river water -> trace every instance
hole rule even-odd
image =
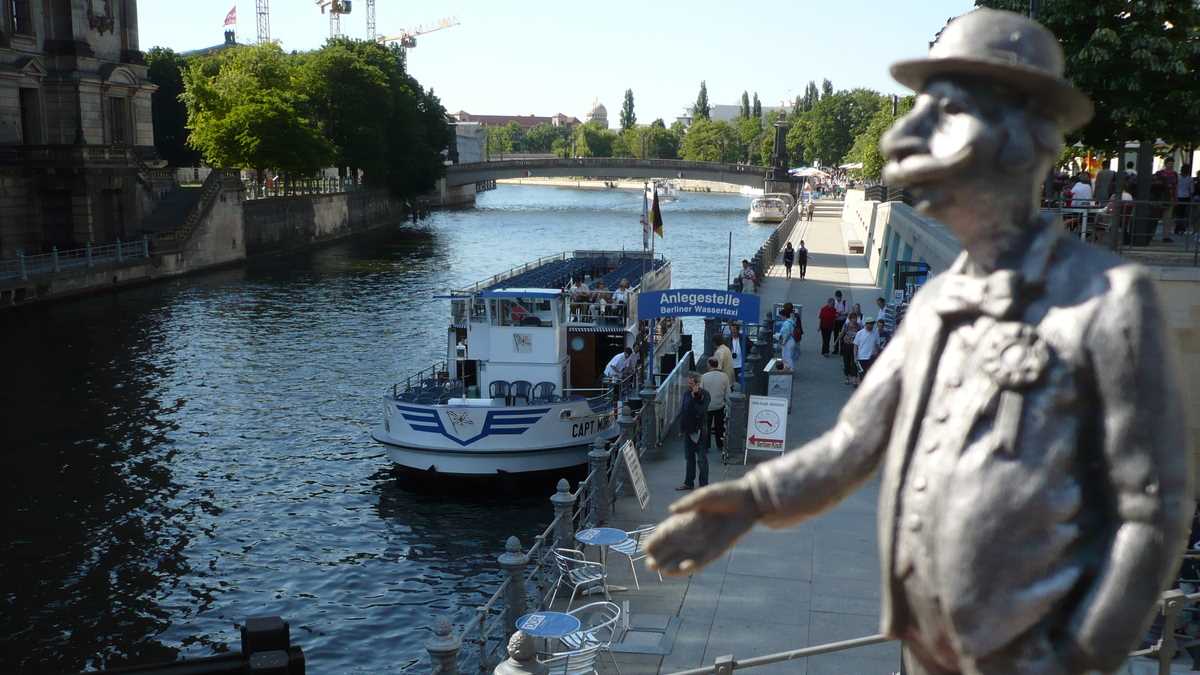
[[[369,432],[381,414],[381,397],[391,383],[443,356],[448,305],[434,296],[545,254],[576,248],[641,248],[639,193],[502,185],[479,196],[477,209],[435,213],[418,229],[390,228],[304,253],[262,260],[240,268],[0,315],[5,377],[0,385],[3,437],[0,479],[5,518],[0,548],[0,673],[58,673],[203,656],[239,647],[238,625],[247,615],[283,615],[315,673],[415,672],[433,616],[445,613],[460,626],[500,583],[495,558],[510,533],[528,544],[550,519],[549,493],[494,496],[413,494],[401,488]],[[673,261],[674,287],[724,287],[727,237],[732,231],[734,264],[755,250],[771,229],[745,223],[747,197],[690,193],[663,208],[666,234],[657,247]]]

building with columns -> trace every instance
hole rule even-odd
[[[29,254],[137,237],[136,225],[154,202],[154,192],[146,162],[154,160],[151,93],[157,88],[146,79],[147,71],[138,43],[137,0],[1,0],[0,5],[0,257],[13,257],[19,250]]]

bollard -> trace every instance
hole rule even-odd
[[[57,246],[53,246],[52,249],[53,271],[56,273],[61,271],[60,268],[59,256]]]
[[[729,397],[729,419],[727,423],[725,447],[727,457],[732,458],[739,454],[745,455],[745,442],[748,419],[748,398],[743,392],[730,392]]]
[[[25,257],[22,251],[18,250],[17,253],[19,273],[22,280],[27,280],[28,278],[25,261]]]
[[[746,395],[765,395],[766,391],[766,374],[762,371],[765,366],[763,361],[757,350],[753,350],[746,355],[744,367],[748,375],[746,379],[747,390]]]
[[[497,558],[499,565],[507,574],[508,582],[505,593],[506,604],[504,617],[505,635],[511,630],[515,630],[516,622],[527,610],[527,596],[525,582],[525,569],[529,561],[528,555],[523,551],[520,542],[516,536],[510,536],[506,541],[505,552]]]
[[[445,617],[438,617],[434,622],[432,629],[434,634],[424,645],[431,662],[431,675],[458,675],[458,654],[461,644],[460,638],[454,634],[450,621]]]
[[[85,254],[87,263],[87,267],[91,268],[94,266],[92,254],[92,244],[90,240],[86,244],[85,249],[86,253]]]
[[[493,671],[493,675],[545,675],[548,671],[548,667],[537,660],[536,656],[537,652],[534,638],[522,631],[516,631],[509,640],[507,650],[509,658],[497,665]]]
[[[117,261],[120,262],[123,260],[122,244],[120,239],[116,239],[116,253]]]
[[[608,460],[609,454],[604,440],[598,437],[593,442],[593,446],[588,456],[591,478],[589,485],[591,511],[588,519],[591,526],[599,526],[606,522],[610,513],[608,474]]]
[[[640,397],[643,401],[641,422],[642,432],[642,446],[647,453],[655,452],[658,446],[657,441],[657,435],[656,390],[648,386],[640,391]]]
[[[552,547],[573,547],[574,541],[574,525],[573,514],[576,497],[571,493],[569,484],[566,479],[560,479],[557,484],[556,492],[550,499],[552,503],[556,520],[556,528],[554,533],[555,541]]]
[[[149,240],[148,235],[143,237],[142,257],[147,258],[149,257]]]

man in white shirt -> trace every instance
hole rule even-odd
[[[632,350],[629,346],[622,351],[615,355],[609,362],[605,368],[604,375],[606,378],[621,379],[625,376],[625,372],[632,361]]]
[[[719,361],[714,357],[709,357],[708,362],[709,370],[702,375],[700,383],[702,388],[709,394],[710,398],[706,415],[706,425],[709,430],[709,437],[715,441],[717,449],[721,451],[724,459],[725,405],[731,386],[730,380],[726,374],[720,367]]]
[[[859,364],[861,372],[865,375],[878,351],[879,343],[879,336],[875,329],[876,320],[867,318],[864,329],[860,329],[854,338],[855,357]]]

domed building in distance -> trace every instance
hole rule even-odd
[[[606,107],[597,100],[593,100],[593,106],[586,118],[586,122],[597,122],[605,129],[609,128]]]

